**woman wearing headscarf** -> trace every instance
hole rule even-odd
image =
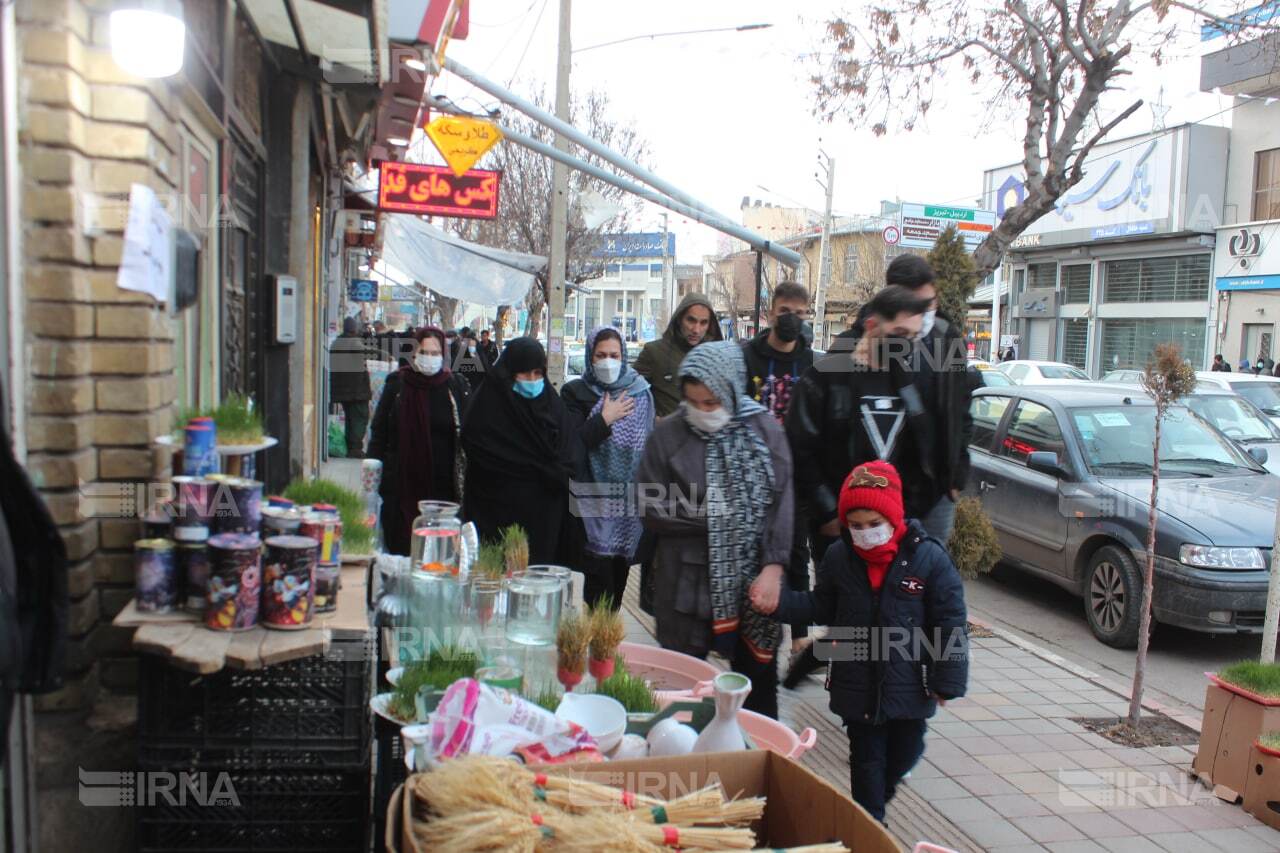
[[[464,517],[475,524],[482,540],[496,539],[503,528],[517,524],[528,533],[531,562],[573,564],[562,529],[571,529],[567,512],[569,479],[573,471],[573,446],[577,436],[561,397],[546,380],[546,354],[541,344],[531,337],[520,337],[510,341],[489,376],[475,391],[463,419],[461,438],[467,457]]]
[[[749,591],[755,587],[763,604],[776,604],[778,584],[790,555],[793,519],[792,462],[785,434],[768,410],[748,397],[745,362],[739,344],[718,341],[693,348],[681,363],[678,374],[683,398],[674,416],[659,421],[646,446],[638,473],[639,505],[645,527],[659,535],[655,602],[657,639],[663,647],[704,658],[712,650],[729,659],[734,670],[750,677],[754,686],[745,706],[773,718],[777,716],[775,655],[781,641],[781,627],[750,605]]]
[[[443,331],[435,327],[424,327],[413,331],[414,355],[387,379],[374,416],[368,455],[384,463],[379,491],[382,498],[381,519],[385,549],[388,553],[410,555],[411,527],[418,514],[419,500],[462,502],[462,473],[465,467],[459,433],[469,386],[465,380],[451,372],[444,356],[446,345]]]
[[[576,480],[588,487],[576,490],[578,513],[585,525],[584,598],[591,605],[608,595],[614,609],[618,609],[642,532],[641,520],[628,509],[626,495],[632,492],[643,449],[654,424],[654,401],[648,382],[627,364],[626,344],[617,328],[600,326],[588,335],[586,364],[582,377],[568,382],[561,390],[561,396],[576,425],[579,441]],[[616,492],[604,487],[618,487]]]

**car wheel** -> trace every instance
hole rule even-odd
[[[1091,631],[1102,643],[1119,648],[1136,648],[1139,631],[1142,582],[1132,558],[1120,547],[1105,546],[1092,555],[1085,574],[1084,590],[1084,609]]]

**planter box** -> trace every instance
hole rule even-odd
[[[1250,751],[1244,795],[1243,809],[1247,812],[1273,828],[1280,829],[1280,752],[1263,746],[1255,741]]]
[[[1211,683],[1207,690],[1198,751],[1192,767],[1193,773],[1211,788],[1216,796],[1229,802],[1235,802],[1243,795],[1250,770],[1250,754],[1253,743],[1262,732],[1280,730],[1280,699],[1267,699],[1226,683],[1210,675]]]

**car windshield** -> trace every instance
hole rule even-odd
[[[1059,366],[1045,365],[1040,367],[1040,372],[1044,378],[1053,379],[1076,379],[1089,380],[1088,375],[1076,368],[1065,366]]]
[[[1005,374],[992,370],[984,370],[980,372],[982,380],[986,386],[993,387],[1001,387],[1012,386],[1013,382]]]
[[[1257,409],[1241,397],[1224,395],[1194,395],[1185,399],[1186,405],[1198,415],[1206,420],[1232,439],[1243,442],[1272,441],[1280,439],[1280,431]]]
[[[1155,406],[1110,406],[1071,409],[1070,414],[1089,469],[1098,476],[1115,477],[1151,476],[1152,450],[1155,444]],[[1181,406],[1170,408],[1161,427],[1160,461],[1162,475],[1185,476],[1210,476],[1228,474],[1260,473],[1254,463],[1234,445]]]
[[[1280,383],[1258,381],[1254,382],[1238,382],[1231,385],[1232,390],[1248,400],[1268,415],[1280,415]]]

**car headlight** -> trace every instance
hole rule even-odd
[[[1180,549],[1180,561],[1184,564],[1200,568],[1223,569],[1265,569],[1266,564],[1261,551],[1257,548],[1241,547],[1223,547],[1183,544]]]

